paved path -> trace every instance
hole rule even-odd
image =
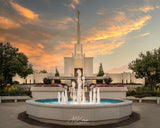
[[[160,105],[155,104],[151,103],[134,103],[133,105],[133,109],[134,111],[139,113],[141,117],[142,118],[138,121],[132,124],[127,126],[119,127],[120,128],[160,128]],[[18,103],[4,103],[0,104],[0,128],[45,128],[47,127],[43,127],[31,125],[21,121],[17,119],[17,115],[21,112],[25,111],[25,103],[20,102]]]
[[[133,111],[134,111],[140,114],[140,120],[130,125],[121,127],[119,128],[160,128],[160,105],[159,105],[152,103],[134,103],[133,106]]]

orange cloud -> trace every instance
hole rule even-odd
[[[36,14],[32,11],[28,9],[23,7],[18,4],[11,1],[10,3],[13,8],[21,15],[29,19],[33,20],[34,19],[38,19],[38,14]]]
[[[76,8],[74,4],[75,3],[71,3],[69,4],[64,4],[64,6],[74,9]]]
[[[76,4],[80,4],[80,0],[74,0],[72,1]]]
[[[75,9],[75,5],[72,3],[68,5],[72,8]]]
[[[64,6],[74,9],[76,9],[75,5],[76,5],[80,4],[80,0],[71,0],[71,3],[67,4],[64,4]]]
[[[96,33],[92,33],[92,35],[86,38],[87,41],[96,40],[94,41],[99,40],[101,40],[111,38],[116,38],[121,37],[128,34],[129,33],[135,30],[137,30],[143,27],[148,20],[151,19],[151,16],[145,16],[136,21],[130,20],[126,20],[128,21],[124,24],[120,25],[115,25],[117,26],[113,25],[113,26],[106,28],[106,32],[105,30],[100,30],[96,28],[94,28],[91,30],[95,32]],[[106,23],[104,22],[104,24],[108,24]],[[112,23],[114,24],[114,22]]]
[[[154,10],[154,7],[150,6],[147,6],[139,8],[140,11],[142,11],[146,13],[149,11]]]
[[[55,50],[65,49],[70,50],[72,50],[74,48],[73,45],[74,44],[66,44],[65,42],[59,41],[57,47],[56,45]]]
[[[4,17],[0,16],[0,28],[5,29],[9,29],[16,28],[20,27],[20,24],[13,21]]]
[[[146,36],[152,34],[150,33],[145,33],[140,36]]]
[[[16,47],[18,47],[20,52],[23,52],[29,59],[29,63],[30,61],[33,65],[34,70],[35,69],[42,70],[40,69],[45,69],[49,71],[53,70],[51,71],[53,72],[54,67],[60,67],[64,65],[62,63],[63,59],[63,55],[58,53],[59,54],[50,54],[48,53],[44,50],[40,48],[35,46],[36,45],[29,46],[31,45],[23,44],[18,42],[14,42],[14,44],[12,41],[12,45],[16,45]]]
[[[152,34],[148,32],[148,33],[141,34],[137,36],[133,37],[135,38],[142,37]]]
[[[125,43],[123,42],[110,42],[112,43],[101,44],[97,45],[96,43],[92,44],[89,44],[84,46],[85,54],[88,56],[94,56],[101,55],[112,54],[113,53],[112,50],[119,47],[123,44]]]
[[[142,12],[146,13],[154,10],[159,8],[160,6],[159,5],[151,4],[148,3],[143,6],[139,7],[132,6],[128,6],[127,11],[130,11],[130,14],[133,15],[135,14],[132,12]]]
[[[103,15],[105,13],[106,9],[104,8],[99,9],[101,10],[97,10],[99,11],[95,14],[99,15]]]
[[[56,20],[53,20],[47,21],[50,25],[54,26],[56,29],[63,30],[67,29],[71,26],[69,25],[75,25],[75,20],[74,20],[70,17],[63,17],[65,18],[60,18]]]
[[[38,46],[39,48],[44,49],[44,46],[43,45],[39,43]]]

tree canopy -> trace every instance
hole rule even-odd
[[[100,63],[98,75],[97,73],[97,76],[103,76],[104,74],[102,63]],[[97,84],[102,83],[103,83],[103,80],[96,80],[96,82]]]
[[[28,59],[27,56],[20,52],[18,48],[15,48],[10,45],[10,43],[6,42],[5,43],[1,42],[0,43],[0,68],[1,66],[0,71],[0,79],[1,85],[4,84],[11,83],[12,79],[12,77],[16,75],[16,73],[20,76],[25,78],[28,74],[32,74],[33,73],[32,66],[32,65],[28,63]]]
[[[146,81],[152,88],[153,89],[157,83],[160,83],[160,48],[158,49],[153,50],[155,51],[148,51],[144,54],[145,53],[140,53],[138,58],[130,63],[129,62],[129,67],[135,74],[136,78],[145,78]]]

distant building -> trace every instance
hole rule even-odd
[[[34,73],[29,75],[25,78],[23,78],[18,75],[17,75],[11,79],[13,80],[11,81],[17,81],[21,84],[30,84],[39,83],[43,83],[43,79],[46,78],[50,78],[55,74],[51,73],[44,73],[34,72]]]
[[[112,78],[113,82],[112,80],[112,83],[117,83],[128,84],[132,83],[131,84],[135,83],[133,84],[140,84],[144,85],[145,83],[145,79],[143,78],[136,79],[138,78],[136,78],[134,73],[126,72],[122,72],[124,73],[106,73],[106,76]]]

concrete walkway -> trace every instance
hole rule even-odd
[[[119,127],[120,128],[160,128],[160,105],[155,104],[151,103],[134,103],[133,106],[133,111],[137,112],[140,114],[141,118],[140,120],[132,124],[127,126]],[[6,103],[0,104],[0,128],[45,128],[47,127],[43,127],[31,125],[21,121],[17,119],[18,114],[24,111],[25,111],[25,103],[20,102],[18,103]]]
[[[160,128],[160,105],[159,105],[152,103],[134,103],[133,106],[133,111],[134,111],[140,114],[140,120],[128,126],[124,126],[120,128]]]

